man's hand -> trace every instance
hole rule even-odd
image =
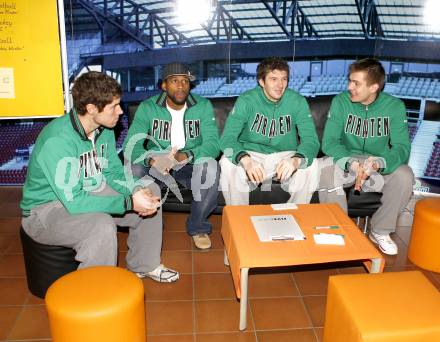
[[[246,155],[240,159],[240,163],[244,169],[250,181],[251,181],[257,184],[263,182],[264,178],[265,175],[263,166],[259,163],[256,162],[252,160],[250,156]]]
[[[349,165],[350,170],[351,170],[356,173],[357,173],[359,168],[360,168],[361,165],[359,160],[354,160],[356,161],[352,161]]]
[[[362,164],[358,161],[354,161],[350,166],[351,169],[356,172],[356,179],[355,183],[354,190],[360,192],[363,184],[370,176],[374,172],[375,172],[380,168],[379,163],[375,157],[369,156]]]
[[[136,192],[132,195],[133,205],[133,210],[137,212],[141,216],[148,216],[154,214],[160,206],[160,197],[154,196],[150,189],[143,188]]]
[[[373,172],[377,172],[379,170],[380,166],[380,165],[376,157],[371,156],[365,160],[363,166],[365,171],[368,175],[369,177]]]
[[[168,153],[161,155],[157,155],[153,158],[150,161],[150,165],[156,169],[163,175],[168,175],[171,170],[177,163],[178,162],[175,158],[176,150],[177,149],[173,148]]]
[[[188,155],[184,152],[181,152],[179,151],[174,154],[174,158],[178,163],[179,161],[179,163],[188,159]]]
[[[279,180],[283,181],[291,177],[295,171],[296,171],[301,163],[301,159],[297,157],[293,157],[293,158],[284,159],[279,162],[276,168],[276,175]]]

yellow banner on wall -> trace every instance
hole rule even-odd
[[[64,112],[60,42],[58,27],[57,0],[0,0],[0,117],[24,117],[47,116],[61,116]]]

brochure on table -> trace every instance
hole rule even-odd
[[[260,241],[265,242],[285,240],[304,240],[305,237],[300,227],[292,215],[287,215],[282,215],[255,216],[251,216],[251,220],[256,231]]]

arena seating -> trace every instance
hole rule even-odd
[[[3,184],[11,184],[11,185],[15,184],[19,185],[24,184],[25,179],[27,171],[27,167],[26,166],[19,170],[0,170],[0,183]]]
[[[239,77],[230,83],[226,83],[226,78],[221,78],[217,77],[208,79],[199,83],[194,89],[193,92],[203,96],[220,97],[225,97],[238,96],[244,92],[253,88],[257,85],[257,81],[255,77],[251,76],[242,76],[244,77]],[[346,89],[346,76],[342,75],[324,75],[319,77],[313,81],[308,81],[306,76],[299,75],[290,78],[288,86],[293,89],[305,95],[326,94],[336,94]]]
[[[44,122],[37,122],[31,123],[8,124],[0,126],[0,144],[2,148],[0,151],[0,166],[13,160],[16,156],[16,151],[28,150],[31,145],[33,145],[38,135],[46,123]],[[23,184],[24,182],[27,170],[27,166],[21,167],[18,169],[9,169],[9,168],[0,170],[0,184]]]
[[[396,86],[397,88],[394,94],[397,95],[412,97],[440,98],[440,83],[438,79],[411,77],[402,76]]]
[[[216,77],[212,78],[209,78],[205,81],[201,81],[193,90],[193,92],[202,96],[212,96],[216,94],[218,90],[226,81],[226,77]]]
[[[313,82],[315,86],[315,92],[319,94],[335,94],[346,90],[347,86],[347,77],[343,75],[324,75],[317,77]],[[300,89],[301,94],[304,89]]]
[[[434,145],[429,162],[428,163],[425,170],[425,176],[430,177],[436,178],[440,178],[440,140],[438,140],[432,145]]]
[[[409,161],[409,164],[413,171],[416,177],[423,177],[425,174],[425,170],[430,160],[431,148],[435,142],[440,131],[440,122],[433,121],[423,120],[418,127],[417,132],[412,142],[411,149],[411,153]]]
[[[408,123],[409,132],[410,136],[410,141],[412,142],[417,132],[418,127],[417,124],[413,123]]]
[[[306,76],[299,75],[289,78],[289,88],[296,90],[305,96],[326,95],[337,94],[347,89],[347,75],[323,75],[316,77],[308,81]],[[425,98],[440,99],[440,81],[437,79],[402,76],[397,83],[387,83],[385,89],[388,93],[404,97],[417,98]],[[193,92],[203,96],[216,97],[224,97],[237,96],[246,91],[253,88],[257,83],[255,76],[241,76],[227,84],[225,77],[215,77],[202,81],[194,88]]]
[[[14,158],[15,152],[17,148],[27,148],[34,143],[36,138],[46,123],[40,122],[34,123],[28,123],[12,124],[0,125],[0,143],[2,147],[0,151],[0,165],[4,164]]]

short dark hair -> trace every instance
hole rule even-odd
[[[280,58],[276,57],[270,57],[272,58],[267,58],[258,64],[257,69],[257,80],[264,80],[268,73],[272,71],[277,70],[286,71],[289,77],[289,75],[290,69],[288,63],[284,60]]]
[[[92,104],[96,106],[100,112],[104,109],[104,107],[112,102],[116,98],[122,98],[122,88],[116,80],[106,74],[94,71],[91,71],[83,74],[76,79],[72,88],[73,105],[79,115],[84,115],[87,111],[86,107],[88,104]]]
[[[350,74],[354,72],[364,71],[366,73],[366,77],[367,85],[378,84],[380,92],[384,88],[385,82],[385,71],[381,63],[377,59],[373,58],[366,58],[353,62],[349,67],[349,72]]]

